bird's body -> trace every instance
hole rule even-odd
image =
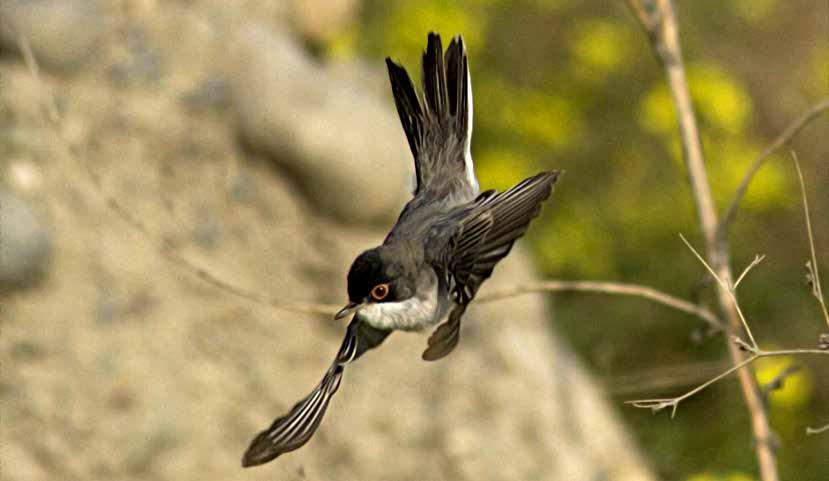
[[[386,58],[395,103],[415,161],[416,185],[413,195],[382,244],[366,251],[356,258],[348,274],[349,303],[336,317],[353,316],[337,356],[315,390],[256,437],[243,458],[243,467],[268,462],[283,453],[299,448],[309,440],[320,423],[331,397],[338,388],[345,366],[381,343],[393,330],[418,331],[437,326],[422,357],[429,362],[439,359],[450,353],[458,344],[461,318],[480,286],[491,274],[496,264],[508,254],[514,242],[524,234],[530,221],[538,214],[541,204],[550,194],[559,172],[542,172],[501,193],[490,190],[480,194],[470,151],[472,127],[472,92],[465,47],[460,37],[455,37],[444,54],[439,36],[431,33],[423,57],[423,98],[419,98],[405,68]]]

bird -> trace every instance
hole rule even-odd
[[[337,320],[352,315],[337,355],[314,390],[254,438],[243,457],[242,466],[249,467],[264,464],[307,443],[320,425],[331,398],[339,388],[345,367],[370,350],[377,347],[394,331],[423,331],[437,326],[429,338],[421,359],[433,362],[448,355],[459,344],[461,319],[483,282],[490,277],[496,264],[508,254],[516,241],[525,234],[529,224],[539,213],[541,205],[550,195],[561,171],[541,172],[502,192],[490,190],[480,193],[471,154],[473,115],[472,89],[466,48],[462,35],[455,36],[444,53],[440,36],[431,31],[422,58],[422,95],[418,94],[406,69],[387,56],[386,61],[394,102],[414,160],[416,182],[413,194],[381,245],[368,249],[356,257],[347,274],[348,303],[334,316]]]

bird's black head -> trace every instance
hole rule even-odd
[[[349,271],[347,280],[349,300],[353,303],[374,302],[392,302],[410,298],[415,294],[416,271],[418,266],[417,259],[409,249],[399,246],[383,245],[365,251],[356,258]]]

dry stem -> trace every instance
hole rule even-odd
[[[724,325],[720,319],[708,309],[647,286],[634,284],[590,281],[573,281],[547,280],[514,286],[495,291],[481,296],[476,299],[476,303],[490,302],[502,299],[531,293],[546,292],[587,292],[636,297],[643,298],[697,317],[710,325],[716,331],[724,330]]]
[[[724,359],[713,361],[695,361],[677,365],[649,367],[638,371],[621,374],[604,378],[602,384],[607,387],[608,392],[615,396],[625,396],[629,397],[644,392],[652,392],[694,386],[706,381],[731,366],[730,360]]]
[[[826,425],[818,428],[814,428],[808,427],[806,429],[806,434],[809,435],[818,434],[829,431],[829,424]]]
[[[724,239],[718,239],[718,223],[706,170],[694,112],[686,79],[673,4],[670,0],[627,0],[648,35],[653,50],[665,73],[676,109],[686,165],[701,229],[705,242],[707,257],[717,278],[721,280],[717,293],[720,308],[732,329],[738,329],[743,318],[732,302],[733,292],[727,286],[731,285],[733,277],[730,265],[728,242]],[[740,368],[748,364],[737,344],[727,341],[727,346],[734,368],[738,375],[743,396],[751,419],[760,476],[763,481],[775,481],[779,480],[776,457],[768,440],[772,437],[768,417],[755,380],[749,371]]]
[[[626,403],[638,408],[645,408],[657,412],[668,407],[672,407],[671,418],[674,418],[678,405],[683,401],[697,394],[713,384],[761,358],[767,357],[801,355],[825,355],[829,356],[829,351],[814,349],[791,349],[787,350],[762,351],[758,350],[749,357],[702,384],[679,396],[671,398],[660,398],[626,401]]]
[[[829,355],[829,350],[815,349],[797,349],[766,351],[760,350],[754,339],[734,293],[737,283],[733,286],[727,285],[714,271],[702,257],[680,233],[681,239],[723,288],[727,290],[730,295],[735,308],[752,343],[750,346],[735,336],[733,340],[739,348],[750,352],[751,356],[735,364],[730,368],[709,380],[681,395],[676,397],[635,400],[625,402],[635,407],[651,409],[654,413],[671,406],[671,418],[673,418],[680,403],[691,397],[724,378],[761,358],[788,355],[803,355],[807,354],[824,355]],[[761,261],[763,257],[757,256],[752,263],[748,266],[740,277],[740,281],[746,276],[750,269]],[[779,379],[786,375],[784,370]]]
[[[722,289],[726,290],[738,314],[743,327],[751,343],[750,347],[755,351],[759,349],[747,321],[737,301],[735,292],[738,285],[751,269],[764,259],[766,256],[756,256],[753,262],[747,266],[737,281],[733,286],[729,284],[717,274],[714,270],[705,260],[693,247],[681,233],[680,238],[696,257],[707,269],[721,287]]]
[[[817,300],[821,307],[824,318],[829,327],[829,312],[826,305],[823,294],[818,265],[810,216],[806,191],[804,180],[797,155],[792,151],[793,159],[798,176],[802,197],[804,213],[807,230],[810,249],[811,259],[806,265],[810,275],[809,281],[810,281],[813,295]]]
[[[739,205],[755,175],[773,153],[788,142],[807,125],[823,113],[829,110],[829,99],[824,99],[816,104],[807,112],[793,122],[782,132],[760,153],[744,176],[739,186],[718,227],[718,235],[721,239],[726,237],[728,229],[735,219]]]

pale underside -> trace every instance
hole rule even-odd
[[[429,328],[441,322],[445,317],[452,303],[445,289],[440,287],[437,276],[432,268],[428,267],[422,271],[418,284],[420,286],[417,294],[411,298],[396,302],[370,303],[360,308],[357,312],[358,319],[378,329],[417,331]]]

